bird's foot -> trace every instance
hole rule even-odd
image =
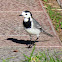
[[[35,41],[31,44],[34,46],[35,45]]]
[[[32,45],[30,44],[29,43],[28,48],[32,48]]]
[[[35,39],[38,40],[38,37]]]

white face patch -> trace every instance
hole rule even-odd
[[[29,19],[28,18],[24,18],[24,22],[28,22]]]
[[[31,16],[30,12],[25,13],[27,12],[22,12],[22,15],[26,18],[32,17]]]

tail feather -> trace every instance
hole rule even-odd
[[[47,35],[51,37],[52,37],[54,36],[48,33],[42,29],[41,32],[42,32]]]

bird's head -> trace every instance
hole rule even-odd
[[[32,15],[30,11],[23,11],[21,15],[18,16],[25,16],[23,17],[28,18],[32,17]]]

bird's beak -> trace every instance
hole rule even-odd
[[[20,15],[18,16],[22,16],[24,15]]]

